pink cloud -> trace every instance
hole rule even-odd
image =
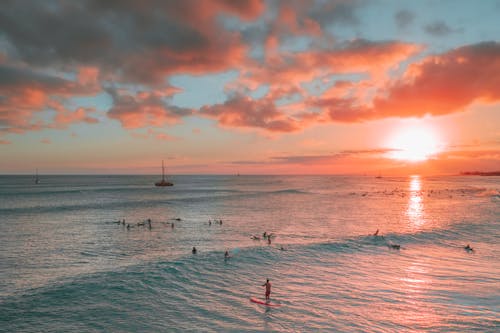
[[[144,91],[136,94],[132,94],[111,89],[107,91],[113,96],[113,106],[108,112],[108,117],[120,121],[123,127],[129,129],[151,126],[157,127],[179,123],[182,117],[192,114],[192,110],[169,105],[165,93],[157,91],[149,92]]]
[[[89,116],[88,113],[95,112],[95,109],[91,108],[83,108],[81,107],[73,111],[63,110],[55,115],[55,120],[58,125],[65,125],[73,123],[82,122],[93,124],[98,123],[97,119]]]
[[[200,109],[200,114],[217,119],[222,126],[233,127],[251,127],[264,129],[271,132],[287,132],[296,131],[301,128],[301,124],[296,120],[288,116],[276,108],[272,100],[265,99],[255,100],[248,97],[240,96],[235,96],[222,104],[213,105],[209,106],[205,106]]]
[[[22,67],[0,66],[0,95],[4,98],[0,99],[0,124],[3,124],[3,132],[21,133],[30,130],[37,130],[50,127],[64,127],[70,123],[83,121],[94,124],[98,120],[83,114],[90,111],[86,109],[68,110],[61,102],[70,97],[96,93],[98,91],[95,83],[82,85],[76,82]],[[56,117],[50,122],[43,122],[35,119],[35,115],[42,110],[51,110],[56,111]]]

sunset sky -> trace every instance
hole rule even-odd
[[[181,174],[448,174],[471,170],[492,171],[500,169],[500,1],[250,1],[219,0],[215,1],[91,1],[10,1],[0,3],[0,174],[32,174],[37,167],[41,174],[93,174],[97,173],[136,174],[159,173],[162,158],[170,174]]]

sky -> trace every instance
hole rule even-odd
[[[0,174],[63,174],[159,174],[164,159],[168,174],[355,174],[364,175],[455,174],[464,171],[500,171],[500,0],[453,1],[348,1],[172,0],[115,1],[5,0],[0,3]]]

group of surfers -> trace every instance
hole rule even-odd
[[[399,250],[401,247],[399,244],[387,243],[387,246],[391,249]],[[474,252],[474,249],[469,245],[471,244],[467,244],[464,248],[467,252]],[[375,237],[379,237],[383,238],[383,236],[379,235],[379,229],[377,229],[375,233],[372,235]]]

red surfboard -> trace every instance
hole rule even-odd
[[[282,305],[280,304],[268,302],[263,301],[253,297],[251,297],[250,300],[251,302],[262,305],[270,307],[279,307]]]

